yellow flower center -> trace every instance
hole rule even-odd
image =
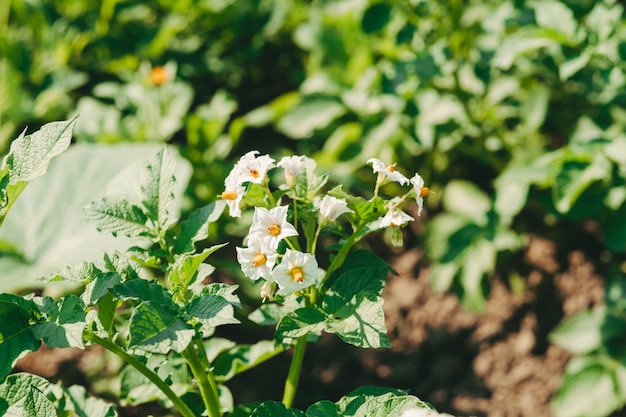
[[[157,86],[159,86],[166,82],[168,78],[168,75],[164,67],[160,66],[155,66],[151,71],[149,75],[149,79],[151,83]]]
[[[387,168],[388,171],[393,173],[394,171],[395,173],[395,164],[391,164],[393,165],[389,165]]]
[[[281,228],[279,225],[275,224],[271,225],[267,228],[269,234],[276,236],[280,234]]]
[[[263,254],[257,254],[252,260],[252,266],[254,267],[258,267],[266,263],[267,257]]]
[[[428,196],[430,193],[430,191],[428,187],[422,187],[419,192],[419,196],[422,197]]]
[[[237,192],[236,191],[232,191],[226,190],[221,194],[221,198],[227,200],[236,200],[237,196]]]
[[[258,179],[260,175],[259,171],[255,169],[251,168],[253,169],[249,169],[249,172],[252,177],[256,179]]]
[[[291,274],[292,278],[295,282],[302,283],[304,279],[304,275],[302,270],[298,267],[295,268],[291,270]]]

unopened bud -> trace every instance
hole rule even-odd
[[[276,292],[277,287],[275,282],[273,281],[266,281],[261,288],[260,293],[261,298],[262,296],[263,302],[264,302],[269,299],[273,298]]]

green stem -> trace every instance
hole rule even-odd
[[[108,339],[104,339],[89,331],[85,331],[83,335],[85,339],[98,344],[113,353],[132,366],[145,376],[156,386],[160,389],[173,404],[183,417],[197,417],[187,405],[160,377],[132,355],[129,354],[120,347]]]
[[[305,350],[307,341],[307,333],[297,339],[295,348],[287,379],[285,384],[282,402],[287,408],[291,408],[296,392]]]
[[[218,417],[222,416],[217,386],[212,372],[203,365],[203,361],[192,343],[182,352],[182,357],[186,360],[198,384],[203,401],[207,409],[209,417]]]

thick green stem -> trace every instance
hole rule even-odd
[[[222,416],[217,386],[212,372],[204,366],[201,358],[195,348],[194,344],[190,344],[182,353],[183,358],[186,360],[198,384],[203,401],[207,409],[209,417],[220,417]]]
[[[85,339],[93,342],[103,347],[113,353],[132,366],[145,376],[156,386],[160,389],[173,404],[183,417],[197,417],[187,405],[160,377],[132,355],[131,355],[110,340],[102,338],[91,332],[87,331],[82,335]]]
[[[302,364],[307,341],[307,335],[305,334],[297,339],[293,357],[286,382],[285,383],[284,392],[282,402],[287,408],[291,408],[296,393]]]

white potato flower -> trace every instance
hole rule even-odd
[[[424,202],[424,198],[430,194],[430,190],[428,187],[424,187],[424,181],[422,177],[417,173],[410,179],[410,181],[414,188],[416,195],[416,201],[418,205],[418,216],[420,216],[422,211]]]
[[[249,236],[246,248],[236,247],[237,259],[241,266],[242,270],[246,276],[254,280],[261,278],[270,279],[271,271],[275,264],[277,256],[276,248],[271,248],[258,236]]]
[[[401,173],[394,168],[396,164],[388,165],[382,161],[376,158],[370,158],[367,162],[368,164],[372,163],[373,172],[383,176],[385,178],[399,183],[402,185],[409,184],[409,179]]]
[[[272,270],[272,278],[277,284],[282,294],[290,294],[316,284],[317,280],[318,263],[313,255],[289,249],[287,249],[280,263]]]
[[[297,231],[293,225],[286,221],[288,206],[279,206],[269,210],[261,207],[255,207],[255,212],[253,218],[252,224],[249,231],[249,236],[258,236],[271,248],[276,249],[280,241],[287,237],[299,235]]]
[[[335,221],[339,216],[345,213],[352,213],[353,211],[347,207],[347,203],[345,199],[340,199],[326,194],[323,198],[316,198],[314,202],[315,207],[319,210],[320,216],[320,223],[331,221]]]

